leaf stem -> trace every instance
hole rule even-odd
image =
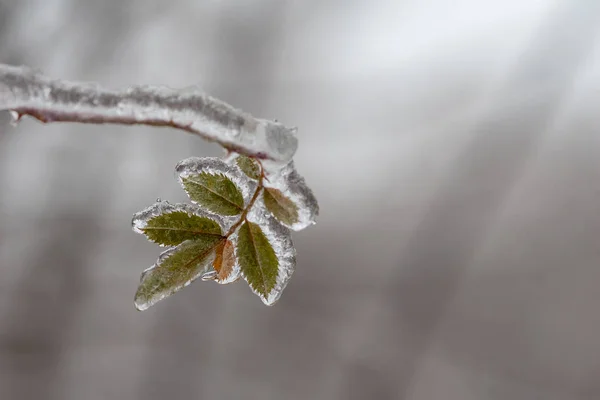
[[[261,191],[264,187],[263,184],[263,180],[266,179],[263,165],[257,158],[256,161],[259,164],[261,172],[258,182],[257,187],[253,195],[248,204],[241,214],[240,218],[230,229],[226,234],[225,237],[228,237],[233,234],[236,230],[246,219],[248,213],[254,204],[258,197]]]

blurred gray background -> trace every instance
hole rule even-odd
[[[298,250],[298,269],[277,306],[266,308],[243,282],[225,287],[199,282],[141,314],[131,304],[141,271],[152,264],[161,250],[130,230],[131,215],[160,197],[174,202],[186,199],[173,177],[174,164],[185,157],[222,154],[218,147],[179,131],[158,128],[57,124],[44,126],[29,119],[12,128],[7,114],[0,115],[0,399],[217,399],[600,400],[600,2],[596,0],[381,0],[377,1],[19,0],[0,0],[0,62],[38,67],[52,77],[98,82],[112,88],[149,83],[181,87],[196,84],[215,96],[256,115],[300,127],[296,164],[321,201],[319,224],[293,236]]]

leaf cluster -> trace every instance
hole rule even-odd
[[[262,166],[257,160],[243,155],[235,155],[226,160],[215,158],[192,158],[181,161],[176,168],[177,178],[193,204],[172,204],[168,202],[159,202],[134,215],[133,222],[134,231],[143,234],[152,242],[169,248],[161,254],[155,264],[143,272],[134,302],[137,309],[144,310],[181,289],[197,279],[225,284],[231,283],[243,278],[266,305],[272,305],[278,300],[295,267],[295,254],[289,229],[302,229],[307,225],[302,219],[302,196],[287,188],[284,178],[278,188],[270,184]]]

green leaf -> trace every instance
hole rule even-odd
[[[187,240],[201,240],[212,237],[220,237],[222,233],[221,229],[217,222],[209,218],[196,215],[191,215],[184,211],[175,211],[156,216],[147,221],[146,226],[140,229],[150,240],[158,244],[170,246],[177,245]]]
[[[240,214],[243,210],[244,206],[244,202],[242,194],[235,184],[229,178],[222,174],[211,174],[207,172],[200,172],[202,173],[182,177],[182,182],[188,194],[192,201],[196,202],[210,211],[220,215],[231,216]]]
[[[264,195],[264,202],[266,207],[273,215],[276,219],[285,225],[290,227],[299,221],[298,214],[298,206],[293,201],[288,198],[279,190],[272,188],[265,188]]]
[[[250,157],[241,155],[236,158],[236,163],[241,170],[249,177],[256,180],[260,179],[261,172],[260,167],[257,161]]]
[[[216,248],[223,239],[216,236],[207,236],[202,239],[193,241],[187,241],[174,248],[168,250],[162,253],[155,265],[143,273],[140,284],[135,295],[135,305],[138,310],[144,310],[181,289],[205,273],[211,270]]]
[[[239,229],[236,255],[237,255],[241,270],[252,289],[259,294],[266,298],[274,288],[277,280],[279,263],[276,253],[261,229],[259,225],[246,221]]]

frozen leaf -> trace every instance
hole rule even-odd
[[[265,296],[259,292],[253,289],[265,304],[272,305],[279,299],[283,291],[287,285],[295,269],[296,261],[296,251],[293,245],[290,230],[277,221],[262,203],[262,198],[258,198],[256,206],[251,209],[247,216],[248,221],[259,226],[262,232],[272,247],[278,260],[278,268],[275,285],[271,291]],[[236,253],[239,259],[239,253]],[[237,243],[235,239],[232,240]]]
[[[223,239],[216,236],[207,236],[202,239],[193,241],[187,241],[162,253],[154,266],[144,271],[141,277],[141,281],[135,296],[135,305],[138,310],[144,310],[186,286],[211,269],[215,258],[215,249]]]
[[[273,214],[275,218],[288,227],[292,226],[298,222],[298,207],[280,191],[278,189],[270,188],[266,188],[264,191],[264,203],[267,209]]]
[[[234,216],[242,213],[244,205],[256,188],[256,182],[251,181],[237,167],[229,165],[219,158],[206,157],[208,158],[190,158],[182,161],[175,167],[179,181],[188,194],[191,200],[213,213],[225,216]]]
[[[206,171],[196,175],[191,175],[182,179],[183,184],[191,199],[205,208],[214,213],[227,216],[238,215],[243,211],[244,205],[243,196],[232,181],[222,174],[211,174]]]
[[[246,222],[239,228],[237,247],[237,254],[242,272],[245,278],[253,290],[263,298],[267,298],[275,286],[277,278],[279,265],[277,257],[273,248],[264,234],[259,225],[251,222]]]
[[[223,220],[220,216],[210,214],[201,210],[198,206],[189,204],[172,204],[165,201],[161,201],[135,214],[132,221],[133,228],[135,232],[146,235],[148,239],[162,246],[171,246],[179,244],[186,240],[200,238],[206,235],[213,235],[220,236],[225,229],[225,225]]]
[[[153,218],[147,224],[142,230],[151,241],[163,245],[177,245],[187,240],[195,240],[202,239],[206,236],[216,237],[220,237],[222,233],[218,224],[214,221],[208,218],[195,215],[190,215],[182,211],[177,211],[171,213],[163,214]]]
[[[303,177],[299,175],[294,166],[292,161],[288,165],[274,172],[273,170],[267,169],[267,179],[264,183],[265,187],[279,190],[284,198],[288,199],[297,206],[297,217],[292,224],[288,224],[284,221],[280,219],[290,229],[297,231],[301,230],[315,223],[316,218],[319,212],[319,207],[316,199],[312,191],[307,185]],[[265,206],[269,202],[265,200]]]
[[[217,248],[215,260],[213,265],[216,272],[216,280],[222,283],[228,281],[232,274],[236,261],[234,251],[234,247],[231,241],[227,240],[223,240]]]
[[[261,172],[260,167],[257,161],[252,158],[243,155],[239,155],[235,160],[238,167],[249,177],[256,180],[260,179]]]
[[[215,158],[190,158],[178,163],[176,170],[179,181],[196,204],[181,204],[173,205],[167,202],[160,202],[137,214],[134,220],[134,231],[147,234],[156,226],[181,229],[160,240],[164,243],[189,238],[177,236],[197,233],[202,241],[207,240],[211,243],[201,243],[192,236],[177,247],[162,254],[156,265],[145,272],[136,299],[136,307],[144,309],[188,284],[195,279],[210,280],[222,284],[234,282],[242,276],[266,305],[272,305],[277,302],[292,276],[296,264],[295,251],[288,226],[296,229],[314,221],[314,217],[318,212],[318,206],[311,192],[291,164],[279,171],[269,170],[267,179],[254,180],[247,176],[237,164],[238,155],[230,154],[225,161]],[[215,201],[222,208],[233,203],[237,214],[229,215],[216,214]],[[212,195],[219,193],[218,197],[206,202],[207,194],[198,195],[197,191],[206,190]],[[202,234],[188,228],[194,226],[200,222],[203,229]],[[186,263],[190,266],[185,268],[180,265]],[[209,180],[223,180],[216,183]]]

